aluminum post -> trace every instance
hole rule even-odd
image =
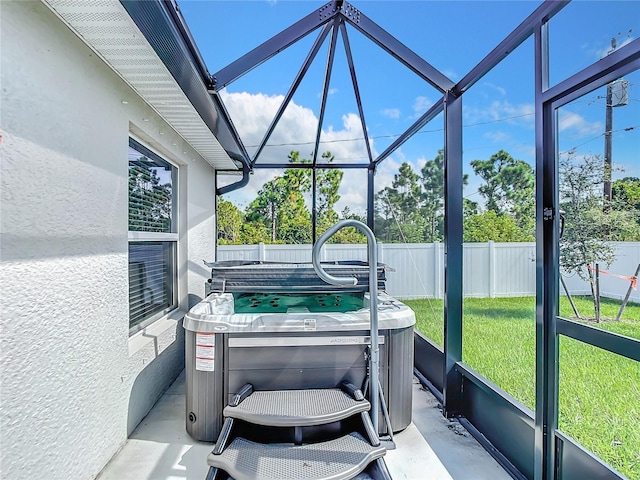
[[[445,416],[450,417],[458,415],[462,409],[462,378],[455,365],[462,360],[462,343],[463,313],[462,309],[463,289],[463,179],[462,152],[462,97],[457,97],[451,92],[446,92],[444,99],[445,127],[445,146],[444,150],[445,172],[445,301],[444,314],[444,343],[445,365],[443,395]]]

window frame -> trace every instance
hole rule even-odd
[[[146,145],[140,140],[130,133],[128,141],[128,149],[132,149],[163,166],[171,167],[171,213],[170,232],[156,232],[134,231],[128,230],[128,242],[127,257],[129,266],[130,252],[130,247],[132,243],[138,244],[143,243],[171,242],[173,244],[171,253],[173,265],[169,265],[172,283],[171,288],[171,305],[153,313],[132,326],[130,313],[129,318],[129,336],[135,334],[169,313],[179,308],[178,299],[178,265],[179,235],[178,231],[179,219],[178,204],[180,167]],[[131,284],[128,276],[128,293],[131,294]],[[127,301],[130,305],[130,296]],[[129,221],[127,213],[127,223]]]

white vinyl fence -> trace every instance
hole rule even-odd
[[[463,249],[463,295],[470,297],[496,297],[535,296],[536,252],[534,243],[467,243]],[[387,293],[398,298],[444,298],[444,244],[438,242],[429,244],[378,244],[379,261],[392,269],[387,275]],[[282,262],[311,262],[311,245],[230,245],[218,246],[218,261],[231,260],[256,260]],[[601,296],[619,299],[624,297],[630,284],[629,280],[620,278],[615,275],[632,277],[640,261],[640,242],[616,242],[616,260],[611,266],[600,265],[600,269],[609,272],[600,274]],[[367,260],[366,244],[324,244],[322,260]],[[581,280],[576,274],[568,275],[562,274],[570,293],[579,295],[591,293],[588,282]],[[630,301],[640,302],[640,290],[632,290]]]

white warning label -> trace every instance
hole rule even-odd
[[[215,371],[215,333],[210,333],[196,332],[195,359],[195,364],[196,370],[205,371]]]

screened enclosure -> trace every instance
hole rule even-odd
[[[383,260],[417,283],[425,294],[415,296],[417,317],[415,375],[441,399],[446,417],[458,417],[515,478],[640,478],[640,438],[636,427],[640,412],[640,313],[632,301],[621,321],[613,321],[631,283],[622,284],[612,296],[617,304],[574,302],[568,287],[582,274],[589,289],[580,293],[596,301],[596,277],[606,275],[611,241],[638,242],[637,167],[640,163],[640,104],[636,93],[640,58],[640,11],[637,2],[519,2],[467,5],[470,14],[476,8],[506,15],[518,7],[519,21],[487,34],[492,46],[474,62],[456,65],[457,75],[444,63],[430,62],[429,23],[440,22],[454,30],[463,6],[448,2],[433,7],[451,11],[448,16],[408,20],[425,25],[425,42],[409,46],[397,39],[403,33],[384,30],[385,18],[368,18],[366,1],[361,6],[335,0],[323,5],[232,62],[211,74],[186,25],[192,22],[188,9],[171,11],[180,26],[192,66],[206,86],[216,110],[203,113],[238,170],[218,173],[219,219],[248,214],[262,219],[256,239],[268,238],[274,243],[311,245],[322,232],[340,218],[363,218],[384,244],[410,244],[416,252],[401,262],[391,247]],[[403,101],[413,109],[410,124],[401,131],[369,121],[368,99],[392,86],[408,95]],[[247,122],[244,83],[251,74],[264,81],[263,108],[251,110],[253,122]],[[441,47],[452,59],[465,44],[472,50],[482,31],[459,32]],[[313,111],[314,125],[302,129],[304,91],[319,92]],[[232,209],[227,194],[254,191],[256,199]],[[342,196],[344,208],[334,209],[337,179],[357,188]],[[334,82],[350,88],[350,100],[332,104]],[[508,77],[523,87],[526,96],[515,98],[500,84]],[[230,225],[219,237],[219,248],[239,234]],[[343,130],[331,129],[322,119],[343,116]],[[403,164],[402,149],[415,151],[421,162]],[[470,265],[489,265],[486,277],[479,281]],[[614,22],[616,29],[608,33],[597,27],[602,17]],[[276,61],[278,85],[264,67]],[[473,142],[473,138],[492,139],[491,148]],[[366,45],[373,45],[381,57],[370,57]],[[494,128],[499,121],[518,135]],[[633,280],[635,263],[622,274]],[[356,244],[362,239],[346,236],[344,244]],[[133,18],[141,7],[128,6]],[[592,55],[580,54],[587,43]],[[593,254],[577,257],[587,247]],[[385,112],[390,122],[396,112]],[[576,32],[568,38],[559,32]]]

